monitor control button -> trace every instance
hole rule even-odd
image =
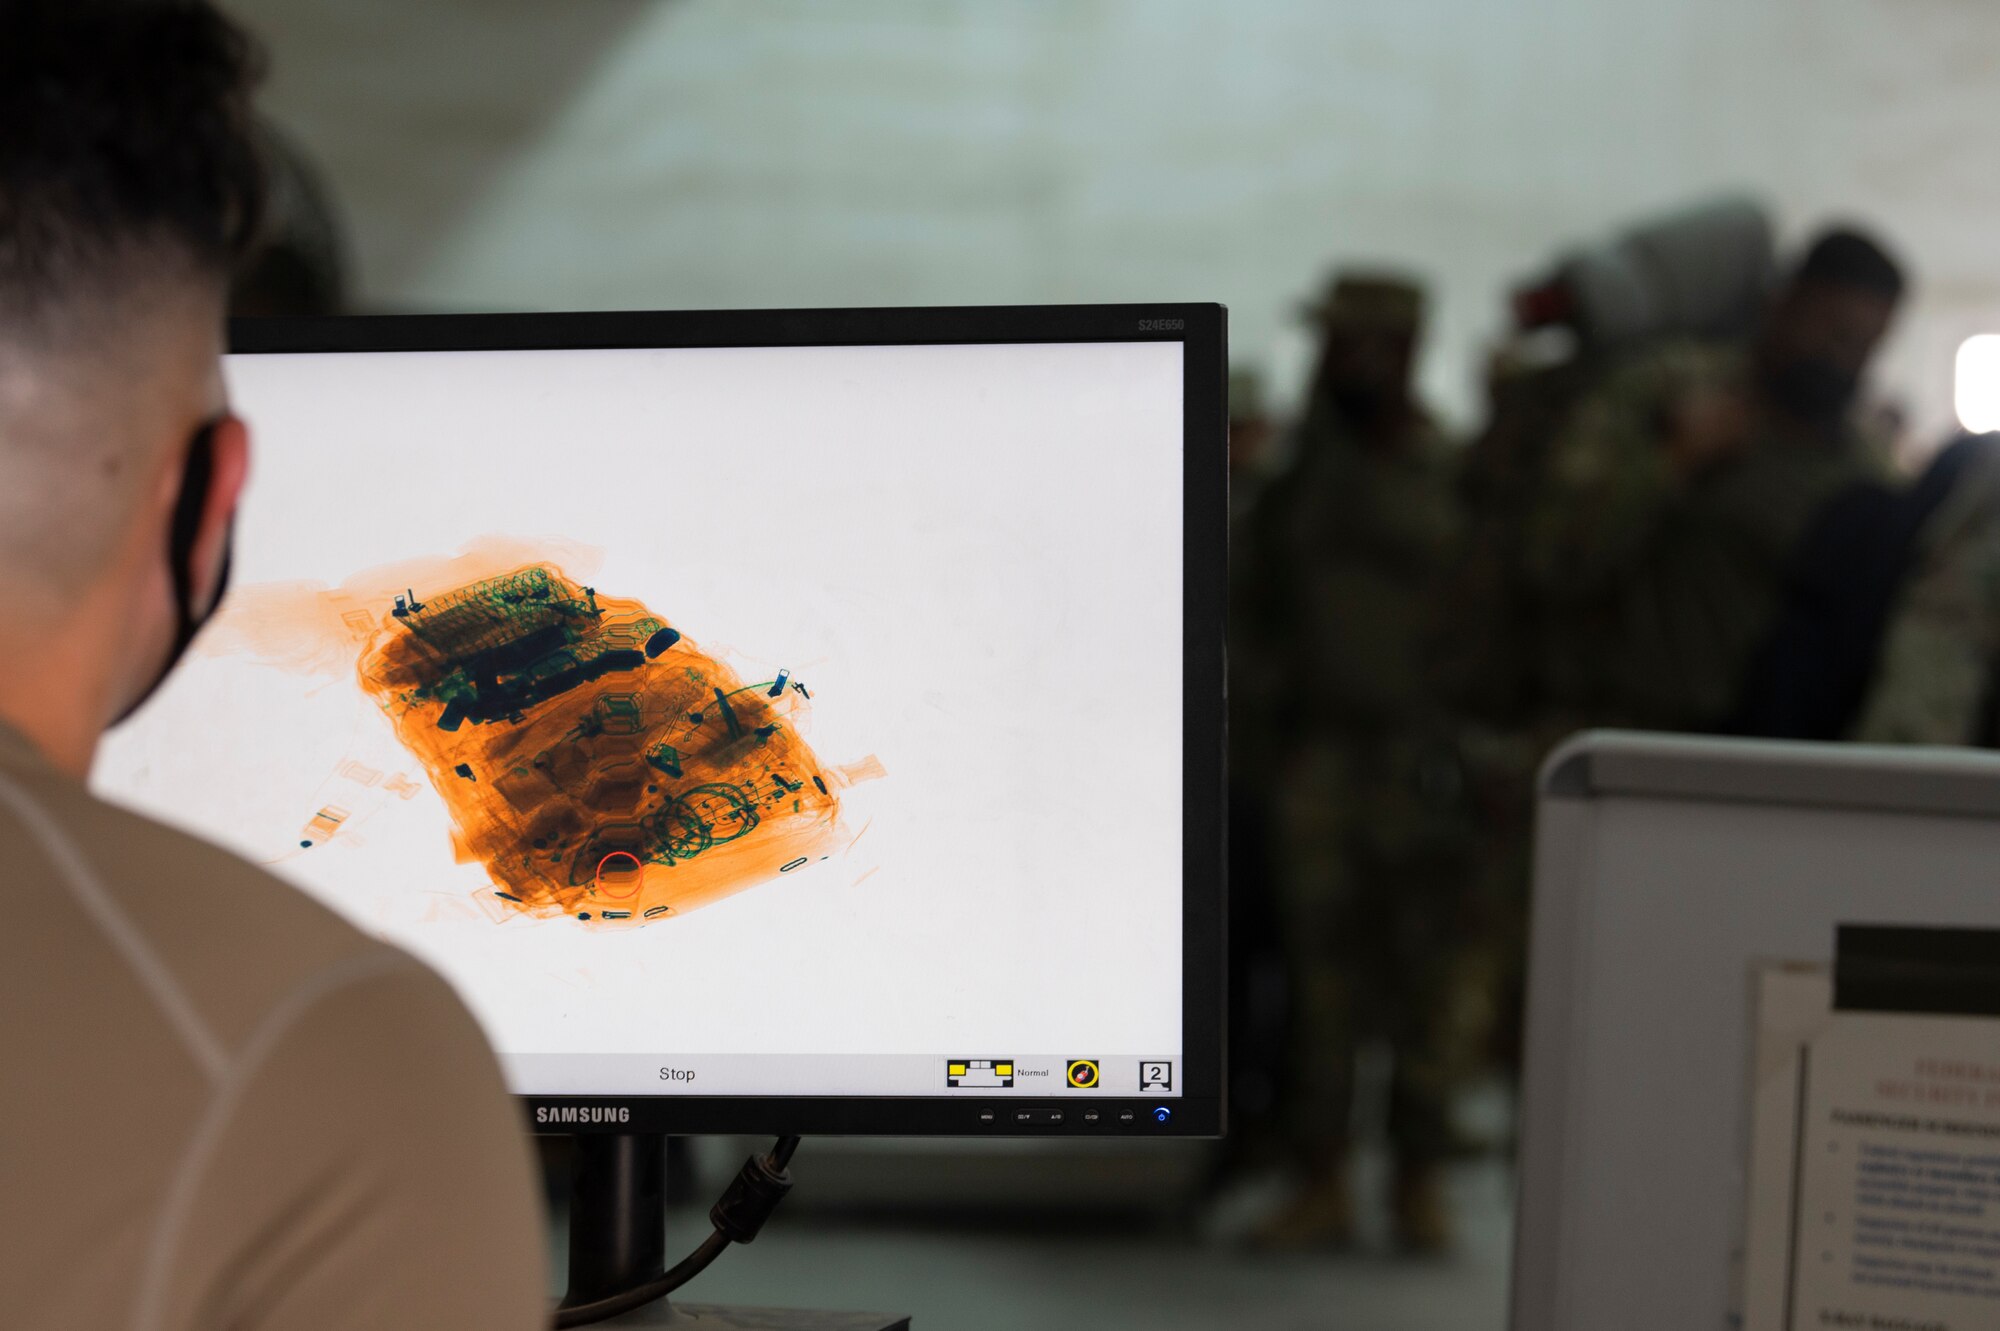
[[[1120,1122],[1126,1124],[1134,1123],[1136,1119],[1135,1111],[1127,1109],[1120,1111],[1118,1117]]]
[[[983,1108],[978,1113],[978,1121],[985,1125],[992,1125],[998,1121],[997,1111],[991,1108]]]
[[[1064,1120],[1064,1111],[1059,1110],[1051,1110],[1046,1112],[1045,1122],[1051,1125],[1060,1125]]]
[[[1025,1110],[1019,1110],[1014,1113],[1014,1123],[1023,1125],[1032,1124],[1035,1120],[1035,1115],[1033,1111]]]
[[[1100,1121],[1101,1116],[1099,1112],[1095,1110],[1088,1110],[1083,1115],[1084,1122],[1094,1124]]]
[[[1168,1123],[1172,1116],[1172,1110],[1165,1106],[1158,1106],[1152,1112],[1154,1120],[1159,1124],[1163,1125]]]

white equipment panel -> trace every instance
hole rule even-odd
[[[2000,755],[1970,751],[1720,740],[1597,731],[1568,741],[1544,766],[1539,799],[1513,1312],[1515,1331],[1697,1331],[1731,1326],[1733,1255],[1743,1223],[1752,966],[1768,959],[1831,962],[1838,923],[2000,927]]]

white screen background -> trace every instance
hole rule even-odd
[[[593,582],[611,596],[637,598],[739,670],[788,668],[814,692],[809,744],[831,766],[877,756],[888,775],[845,792],[850,850],[662,925],[611,931],[562,919],[491,922],[462,904],[487,882],[482,867],[452,862],[444,807],[345,670],[306,678],[234,655],[198,652],[145,712],[106,743],[95,775],[103,793],[236,848],[429,961],[454,982],[502,1052],[935,1054],[976,1050],[1181,1050],[1181,347],[1171,343],[233,356],[229,383],[258,449],[237,538],[237,582],[340,581],[377,564],[452,553],[481,536],[566,540],[603,551]],[[411,774],[424,790],[376,809],[315,853],[287,855],[331,770],[349,756]]]

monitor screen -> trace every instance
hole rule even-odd
[[[1217,1051],[1190,1048],[1189,900],[1219,899],[1219,866],[1188,864],[1187,343],[1179,339],[541,347],[528,319],[495,349],[412,349],[386,319],[378,348],[333,349],[304,334],[227,360],[230,395],[256,440],[227,604],[159,696],[105,743],[93,778],[101,794],[229,847],[436,967],[460,992],[543,1127],[635,1122],[665,1102],[849,1102],[837,1125],[861,1131],[1171,1123],[1197,1068],[1212,1093]],[[861,1103],[933,1103],[932,1114],[856,1114]],[[703,1126],[761,1126],[711,1112]]]

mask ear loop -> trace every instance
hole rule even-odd
[[[229,580],[232,552],[229,544],[224,547],[215,596],[207,608],[198,613],[195,606],[194,551],[214,474],[214,444],[221,417],[203,424],[190,439],[183,476],[168,529],[168,566],[174,592],[176,623],[174,640],[160,671],[143,692],[113,720],[114,725],[124,721],[151,699],[188,650],[194,638],[214,610]]]
[[[214,473],[214,440],[220,421],[211,421],[201,426],[190,441],[182,481],[169,528],[168,565],[175,593],[177,618],[175,649],[170,659],[177,660],[191,641],[205,616],[196,614],[193,559],[202,517]],[[222,576],[226,580],[229,552],[225,548]]]

